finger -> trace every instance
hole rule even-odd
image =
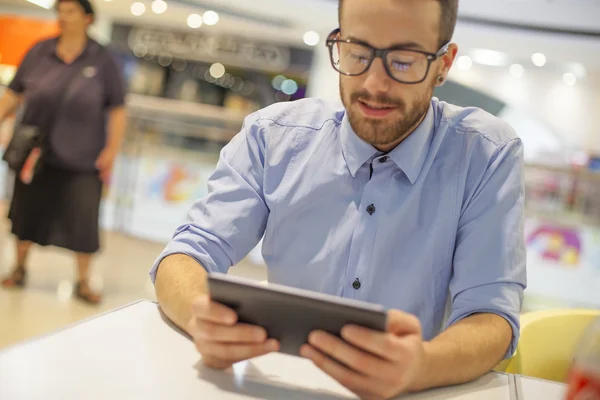
[[[387,324],[386,331],[393,333],[397,335],[402,335],[417,334],[420,336],[422,331],[421,328],[421,324],[419,320],[416,316],[397,310],[388,310]]]
[[[264,328],[247,324],[237,324],[233,326],[227,326],[211,323],[209,322],[197,321],[196,328],[193,333],[195,339],[223,343],[264,343],[267,339],[267,333]]]
[[[341,332],[342,338],[348,343],[366,352],[370,353],[390,362],[396,362],[403,359],[409,352],[409,347],[415,339],[419,340],[419,336],[415,335],[398,336],[395,334],[378,332],[362,327],[350,325],[343,328]]]
[[[103,167],[103,166],[105,162],[105,158],[104,154],[100,154],[96,161],[96,166],[100,168]]]
[[[204,364],[210,368],[222,370],[226,369],[232,366],[234,364],[231,362],[218,359],[207,356],[202,356],[202,360],[203,364]]]
[[[377,386],[381,388],[382,384],[380,381],[366,377],[348,368],[328,357],[315,348],[310,345],[303,345],[300,350],[300,355],[310,360],[319,368],[351,391],[366,397],[377,393]]]
[[[210,322],[233,326],[237,321],[237,315],[234,311],[227,307],[218,303],[211,301],[208,296],[199,296],[192,304],[192,312],[194,316],[202,320]]]
[[[196,347],[200,354],[209,358],[209,360],[219,360],[223,362],[238,362],[270,353],[275,352],[279,350],[279,342],[274,339],[270,339],[265,342],[258,344],[237,344],[212,342],[200,340],[196,341]]]
[[[315,331],[309,335],[309,343],[318,350],[355,371],[369,377],[383,378],[388,371],[396,370],[391,362],[372,354],[370,354],[355,347],[332,335],[319,331]]]

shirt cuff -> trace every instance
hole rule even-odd
[[[154,263],[149,273],[152,283],[155,284],[157,271],[162,261],[169,256],[177,254],[182,254],[190,257],[197,261],[200,268],[204,268],[209,273],[219,271],[214,262],[209,256],[199,257],[189,246],[183,243],[172,241],[167,246]]]
[[[500,284],[485,285],[471,289],[462,293],[454,300],[451,314],[446,324],[445,329],[454,324],[472,315],[482,313],[495,314],[505,319],[509,324],[512,330],[512,339],[509,347],[503,359],[508,359],[514,355],[520,336],[520,322],[519,318],[523,287],[518,284],[514,284],[498,283]],[[482,298],[489,301],[481,301]]]

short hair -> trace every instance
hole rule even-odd
[[[440,29],[439,48],[452,40],[457,20],[459,0],[436,0],[440,5],[441,10]],[[341,28],[342,5],[344,0],[339,0],[338,19]]]
[[[77,3],[83,8],[84,12],[86,15],[90,15],[93,17],[95,16],[95,12],[94,8],[92,4],[89,0],[57,0],[55,3],[55,8],[58,9],[59,4],[65,2],[72,2]]]

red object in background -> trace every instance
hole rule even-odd
[[[570,374],[568,384],[568,391],[566,400],[600,400],[600,375],[591,371],[575,367]]]
[[[574,355],[573,365],[569,375],[566,400],[600,400],[600,317],[597,317],[585,330],[582,335]]]
[[[0,48],[0,64],[18,66],[29,49],[36,43],[41,40],[59,35],[59,28],[57,22],[54,20],[27,18],[18,16],[0,16]]]

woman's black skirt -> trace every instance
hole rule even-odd
[[[99,210],[102,193],[102,183],[97,172],[76,172],[59,169],[46,165],[29,186],[24,184],[16,177],[13,189],[13,195],[9,215],[12,222],[12,232],[19,240],[28,241],[44,246],[55,246],[80,253],[96,253],[99,249]]]

